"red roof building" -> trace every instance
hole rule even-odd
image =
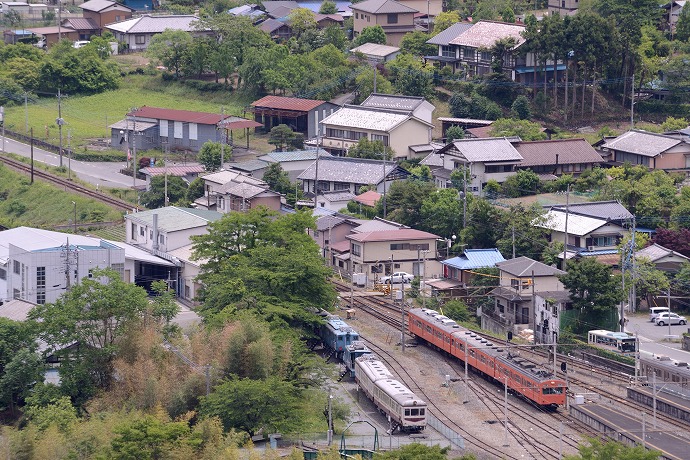
[[[374,207],[377,201],[381,198],[382,194],[379,193],[373,190],[368,191],[363,193],[355,197],[353,200],[365,206]]]
[[[301,133],[308,139],[316,137],[320,129],[320,122],[340,107],[327,101],[268,95],[252,103],[248,110],[253,112],[255,121],[261,123],[267,132],[273,127],[285,123],[295,131]]]

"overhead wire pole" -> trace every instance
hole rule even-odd
[[[62,128],[64,121],[61,115],[61,102],[62,96],[60,87],[58,90],[58,118],[55,120],[58,126],[59,134],[59,165],[62,169],[63,165],[63,145]]]
[[[221,117],[220,121],[221,131],[221,147],[220,170],[223,170],[224,160],[224,149],[226,138],[226,130],[224,124],[225,115],[224,112],[224,107],[221,107]]]

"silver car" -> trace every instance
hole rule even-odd
[[[414,279],[414,275],[404,272],[396,272],[389,276],[385,276],[381,278],[380,282],[383,284],[393,284],[410,283]]]
[[[658,326],[662,326],[670,324],[671,325],[685,325],[687,322],[686,318],[677,314],[668,312],[664,312],[659,314],[654,322]]]

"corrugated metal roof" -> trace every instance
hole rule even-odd
[[[488,120],[474,119],[466,118],[444,117],[438,117],[438,120],[444,122],[448,122],[462,124],[471,124],[489,126],[495,122],[492,120]]]
[[[143,15],[143,16],[107,25],[105,27],[112,30],[123,33],[161,33],[168,29],[185,31],[190,32],[196,30],[193,24],[199,21],[198,17],[191,15],[171,15],[159,16]]]
[[[384,162],[381,160],[365,159],[345,157],[323,157],[319,159],[318,181],[327,181],[368,185],[369,184],[378,184],[383,181],[384,173]],[[307,169],[297,177],[301,180],[314,180],[316,176],[316,160]],[[385,162],[385,169],[386,175],[390,174],[398,168],[397,164],[393,162]]]
[[[520,164],[521,167],[526,166],[534,166],[564,164],[602,163],[603,159],[599,153],[584,139],[561,139],[557,140],[547,140],[527,142],[523,141],[516,144],[515,148],[523,158]]]
[[[281,152],[273,152],[260,156],[259,159],[268,162],[277,162],[281,163],[286,162],[297,161],[316,160],[317,149],[310,149],[308,150],[291,151]],[[319,157],[327,156],[331,156],[325,149],[319,149]]]
[[[296,111],[307,112],[316,108],[325,103],[327,101],[277,96],[269,95],[251,103],[251,107],[262,108],[267,108]]]
[[[392,0],[367,0],[362,2],[350,5],[350,8],[354,11],[362,11],[373,14],[404,13],[416,13],[420,11]]]
[[[608,201],[589,202],[573,204],[568,205],[568,211],[572,214],[578,214],[590,217],[615,221],[632,219],[634,216],[622,204],[617,201],[612,200]],[[548,208],[565,210],[566,206],[561,204],[548,206]]]
[[[112,6],[116,6],[129,9],[129,10],[134,11],[133,9],[127,6],[117,2],[108,0],[92,0],[85,2],[78,7],[88,11],[100,12],[101,11]]]
[[[244,171],[249,171],[251,172],[266,168],[268,167],[269,163],[259,159],[252,160],[248,160],[240,162],[232,162],[228,163],[229,167],[239,170]]]
[[[224,185],[217,192],[221,193],[233,195],[237,197],[242,197],[246,199],[252,198],[263,193],[268,192],[272,194],[278,194],[275,192],[271,191],[268,187],[246,182],[237,183],[234,181]]]
[[[179,166],[157,167],[149,167],[143,168],[139,170],[142,174],[152,176],[159,176],[167,174],[171,176],[176,176],[180,177],[188,175],[199,174],[205,172],[205,168],[200,165],[196,165],[192,166]]]
[[[142,211],[128,215],[127,218],[144,224],[148,226],[153,226],[153,215],[158,213],[158,225],[159,229],[169,232],[183,230],[205,226],[221,218],[222,214],[215,211],[202,210],[193,208],[180,208],[173,206],[158,209]]]
[[[371,130],[375,131],[388,132],[408,119],[414,118],[410,115],[392,111],[376,110],[355,106],[345,106],[322,120],[321,124],[332,126],[338,126]],[[417,120],[422,123],[426,123],[420,120]]]
[[[366,107],[373,107],[411,112],[421,105],[426,100],[422,97],[395,95],[389,95],[372,93],[369,97],[362,102],[359,106]]]
[[[462,22],[460,23],[456,23],[444,30],[427,41],[426,43],[436,45],[440,45],[445,46],[449,45],[450,41],[455,39],[462,33],[471,28],[474,24],[467,22],[468,23]]]
[[[346,190],[342,191],[335,191],[325,192],[318,195],[329,202],[349,201],[354,199],[355,195],[349,191]]]
[[[21,299],[13,299],[4,302],[4,304],[0,305],[0,317],[6,318],[15,321],[23,322],[27,320],[29,312],[37,305]]]
[[[88,18],[69,18],[64,20],[62,26],[67,25],[71,27],[76,30],[99,30],[100,26],[93,20]]]
[[[607,220],[580,215],[568,213],[568,234],[576,236],[584,236],[607,224]],[[552,209],[545,214],[545,223],[537,223],[536,226],[549,229],[563,233],[565,232],[565,227],[566,213],[560,209]]]
[[[420,161],[420,164],[425,165],[431,167],[443,167],[443,160],[438,152],[432,152]]]
[[[299,7],[299,5],[296,1],[290,0],[272,0],[268,1],[262,2],[263,7],[267,13],[272,15],[277,14],[281,14],[287,10],[288,12]]]
[[[648,157],[654,157],[683,142],[676,138],[670,136],[637,130],[631,130],[605,143],[602,147],[614,150],[637,154]]]
[[[636,257],[638,258],[645,257],[649,259],[653,262],[655,262],[665,257],[670,256],[675,256],[686,260],[690,260],[690,258],[683,255],[677,252],[655,243],[636,252]]]
[[[457,140],[447,146],[442,150],[451,155],[458,154],[469,162],[487,162],[510,161],[521,161],[523,158],[510,141],[505,138],[488,138],[484,139],[467,139]],[[458,152],[454,152],[452,146]]]
[[[175,266],[175,264],[167,260],[157,256],[149,252],[135,246],[126,243],[107,240],[111,244],[124,250],[126,259],[167,266]]]
[[[405,228],[403,229],[377,231],[362,233],[355,233],[345,236],[349,239],[360,242],[371,242],[392,241],[415,240],[436,239],[440,236],[414,229]]]
[[[0,232],[0,259],[6,259],[9,254],[9,243],[27,252],[50,250],[65,245],[68,239],[71,247],[93,248],[102,247],[113,247],[105,241],[97,238],[52,231],[28,227],[18,227],[6,230]]]
[[[520,277],[531,276],[533,271],[535,276],[553,276],[565,274],[566,272],[556,268],[534,260],[527,257],[522,256],[517,258],[504,261],[496,264],[500,270],[509,274]]]
[[[157,126],[157,123],[149,122],[137,121],[136,124],[129,120],[121,120],[109,126],[109,128],[114,129],[125,130],[129,131],[142,132],[146,130]]]
[[[375,219],[367,221],[362,222],[361,225],[352,230],[356,233],[365,233],[379,231],[390,231],[408,227],[401,224],[395,223],[391,221],[387,221],[379,218],[375,218]]]
[[[216,113],[200,112],[163,108],[146,106],[142,106],[134,112],[130,112],[127,116],[141,118],[148,118],[160,120],[178,121],[210,125],[215,125],[219,123],[222,118],[221,114]]]
[[[495,248],[491,249],[469,249],[465,250],[463,255],[442,261],[441,263],[457,269],[464,270],[493,267],[498,263],[505,261],[499,250]]]
[[[449,44],[478,48],[490,49],[497,41],[507,38],[514,38],[516,42],[516,48],[525,42],[525,38],[520,34],[526,29],[524,25],[513,24],[487,21],[480,21],[465,31],[449,42]]]
[[[401,48],[392,46],[380,44],[372,43],[366,43],[361,45],[350,50],[353,54],[358,52],[367,55],[374,56],[384,58],[392,54],[399,52]]]

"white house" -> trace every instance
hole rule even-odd
[[[194,28],[199,18],[193,15],[164,15],[158,16],[145,15],[138,17],[106,25],[105,28],[114,34],[118,42],[125,43],[130,50],[135,51],[143,51],[147,49],[151,40],[154,35],[159,34],[169,29],[174,30],[179,30],[200,35],[204,35],[208,33]]]

